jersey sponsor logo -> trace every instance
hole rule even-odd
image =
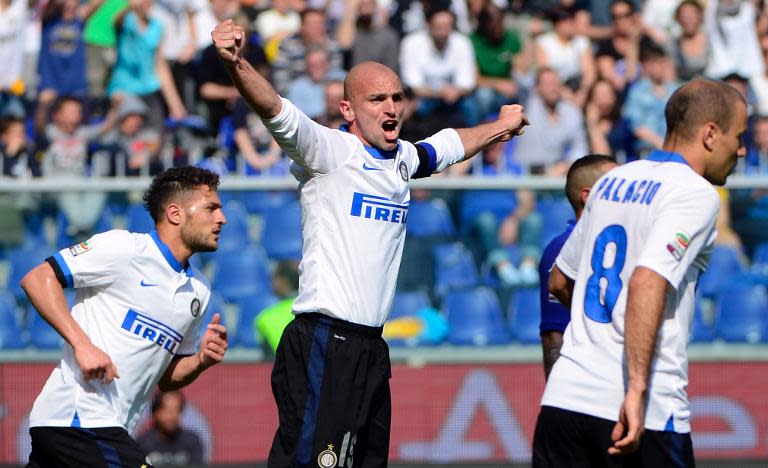
[[[366,161],[363,164],[363,169],[369,171],[381,171],[384,169],[373,166],[368,166]]]
[[[651,180],[644,180],[640,181],[634,180],[628,181],[627,179],[618,177],[609,177],[602,180],[597,189],[598,195],[600,199],[623,204],[632,203],[650,205],[661,187],[662,183]]]
[[[90,245],[88,241],[85,241],[80,243],[69,248],[69,250],[72,256],[77,256],[91,250],[93,245]]]
[[[669,243],[667,245],[667,249],[674,258],[679,261],[681,260],[684,254],[687,249],[690,242],[690,236],[683,232],[677,232],[674,239]]]
[[[147,283],[143,278],[140,283],[140,286],[144,287],[148,287],[157,286],[157,284],[153,283]]]
[[[402,204],[398,204],[385,197],[355,192],[354,191],[350,215],[375,220],[402,224],[406,223],[408,208],[408,203]]]
[[[167,325],[132,309],[129,309],[122,324],[121,328],[135,335],[151,341],[173,355],[181,342],[183,338],[183,336]]]
[[[319,468],[333,468],[337,466],[338,459],[337,455],[333,451],[333,445],[329,444],[327,449],[320,452],[317,458],[317,463]]]

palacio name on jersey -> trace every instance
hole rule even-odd
[[[650,205],[663,183],[652,180],[628,180],[624,178],[616,177],[607,177],[602,180],[598,186],[596,196],[600,199],[624,204],[629,203],[643,204]]]
[[[402,224],[405,224],[407,219],[408,203],[404,204],[398,204],[387,198],[380,196],[354,192],[350,214],[353,216],[376,220]]]
[[[183,338],[183,336],[168,326],[158,321],[140,313],[132,309],[129,309],[122,324],[121,328],[143,338],[153,342],[173,355]]]

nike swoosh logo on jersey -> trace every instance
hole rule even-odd
[[[380,168],[371,166],[368,166],[366,162],[363,163],[363,168],[364,170],[373,171],[381,171],[384,169]]]
[[[157,284],[150,283],[146,283],[145,280],[142,280],[140,284],[142,287],[146,287],[157,286]]]

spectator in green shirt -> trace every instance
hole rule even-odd
[[[292,305],[298,293],[299,279],[297,262],[293,261],[279,261],[273,274],[272,287],[275,294],[280,300],[276,303],[262,310],[254,319],[254,327],[265,343],[274,354],[284,329],[293,319]]]
[[[513,75],[520,72],[526,72],[530,61],[530,51],[523,48],[523,42],[517,32],[504,28],[504,12],[491,1],[487,1],[479,14],[477,24],[477,29],[470,37],[474,49],[477,65],[478,74],[477,85],[474,95],[482,117],[486,116],[490,113],[496,111],[503,105],[518,101],[517,97],[519,89]]]
[[[91,97],[97,98],[105,95],[107,82],[116,58],[116,31],[113,23],[118,14],[126,8],[129,2],[128,0],[106,0],[86,21],[84,33],[84,40],[86,44],[86,55],[88,90]]]

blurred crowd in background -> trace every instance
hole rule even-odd
[[[664,105],[679,83],[697,77],[725,80],[741,91],[749,104],[748,156],[735,168],[739,175],[768,175],[768,5],[758,0],[218,0],[0,0],[0,149],[4,177],[74,178],[151,175],[173,165],[198,164],[222,173],[258,177],[287,176],[289,163],[262,123],[239,96],[211,43],[210,32],[218,22],[230,18],[247,30],[245,56],[280,93],[321,124],[338,128],[345,71],[368,59],[382,62],[400,74],[407,96],[402,138],[413,142],[445,127],[473,126],[493,117],[502,104],[522,103],[532,124],[522,137],[494,146],[476,158],[446,171],[453,176],[565,175],[571,161],[591,152],[612,155],[621,163],[644,157],[651,149],[661,147],[665,132]],[[465,240],[478,265],[487,265],[505,286],[535,285],[538,280],[534,269],[543,245],[562,230],[572,213],[563,196],[521,190],[484,193],[412,193],[414,208],[421,202],[429,209],[412,209],[408,229],[418,237],[418,220],[430,213],[446,211],[451,228],[437,228],[437,233],[450,240]],[[10,201],[30,228],[41,216],[54,215],[64,231],[54,247],[104,227],[105,210],[124,213],[128,203],[99,192],[59,193],[46,196],[27,193]],[[768,236],[768,189],[721,190],[723,202],[718,241],[746,260]],[[250,215],[263,209],[239,193]]]

